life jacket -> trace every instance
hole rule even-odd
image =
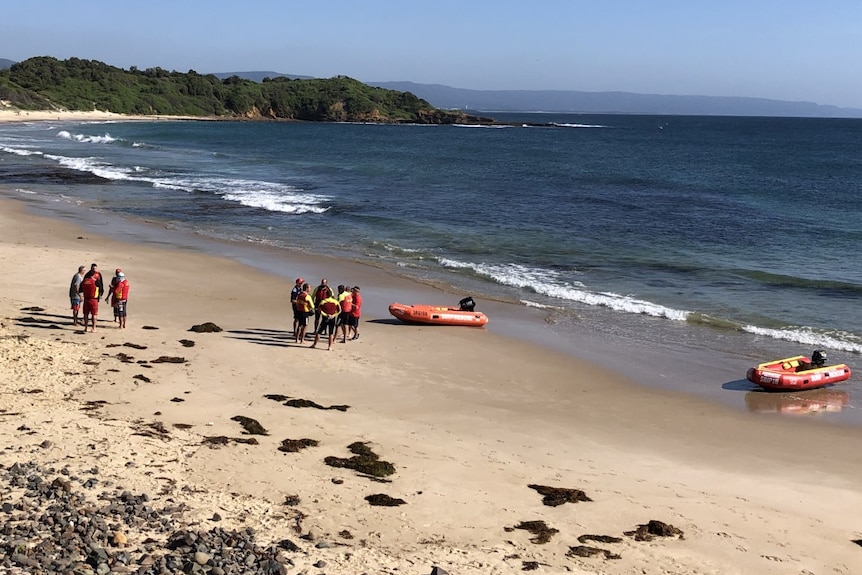
[[[313,298],[316,305],[318,305],[325,299],[332,297],[333,293],[331,289],[328,285],[320,284],[314,291]]]
[[[318,304],[318,308],[323,316],[325,316],[328,318],[334,317],[338,315],[340,311],[340,306],[338,301],[330,296],[323,300]]]
[[[345,291],[339,295],[338,300],[341,306],[342,312],[350,312],[353,307],[353,298],[350,292]]]
[[[297,297],[297,305],[300,310],[304,312],[312,312],[314,309],[314,302],[312,296],[307,292],[301,292]]]
[[[115,300],[123,300],[127,299],[128,295],[129,285],[128,280],[122,279],[124,280],[119,281],[114,284],[112,293]]]

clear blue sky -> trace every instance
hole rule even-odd
[[[204,73],[260,70],[319,77],[346,75],[362,81],[409,81],[471,89],[620,91],[661,94],[763,97],[862,108],[862,0],[475,0],[420,2],[408,0],[329,0],[324,2],[260,0],[42,0],[38,2],[4,2],[0,12],[0,57],[18,61],[40,55],[93,59],[127,69],[132,66]]]

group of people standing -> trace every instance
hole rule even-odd
[[[309,285],[300,276],[296,281],[290,297],[294,315],[293,330],[295,343],[304,344],[309,319],[314,316],[314,340],[311,347],[316,347],[322,334],[328,337],[328,350],[331,350],[340,329],[342,337],[342,343],[346,343],[349,335],[351,340],[359,339],[359,322],[361,315],[362,299],[359,286],[339,285],[335,294],[329,285],[326,278],[321,279],[320,283],[312,292]]]
[[[99,302],[104,293],[106,303],[110,300],[114,316],[114,321],[118,323],[120,328],[126,328],[127,304],[130,285],[122,269],[117,268],[107,291],[105,290],[102,276],[96,263],[92,263],[89,271],[84,274],[85,266],[79,266],[77,273],[73,276],[69,290],[73,323],[75,325],[83,325],[85,333],[89,322],[91,332],[95,332],[98,313]],[[79,313],[83,311],[83,317],[79,318]]]

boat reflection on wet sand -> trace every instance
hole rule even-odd
[[[751,412],[761,413],[802,414],[837,412],[849,404],[851,394],[847,391],[828,388],[821,388],[807,391],[777,393],[757,390],[746,393],[745,398],[746,405]]]

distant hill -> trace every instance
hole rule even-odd
[[[364,82],[368,85],[401,92],[409,92],[437,108],[494,112],[622,113],[630,114],[807,117],[862,118],[862,109],[840,107],[807,102],[775,100],[762,98],[641,94],[625,92],[600,92],[541,90],[469,90],[437,84],[422,84],[406,81]],[[268,71],[244,71],[211,73],[222,81],[233,76],[259,83],[265,78],[312,79],[316,77]],[[15,61],[0,58],[0,71],[9,68]]]
[[[466,109],[487,112],[539,111],[544,112],[647,114],[666,115],[721,115],[744,116],[822,117],[862,118],[862,109],[848,108],[805,102],[784,101],[759,98],[659,95],[618,92],[547,91],[540,90],[498,91],[467,90],[436,84],[419,84],[411,82],[365,82],[369,85],[394,90],[410,92],[440,109]]]
[[[313,79],[315,77],[290,74],[285,74],[272,71],[248,71],[244,72],[240,72],[212,73],[218,78],[223,80],[224,79],[235,76],[256,82],[262,82],[264,78],[273,78],[282,77],[292,79]]]

